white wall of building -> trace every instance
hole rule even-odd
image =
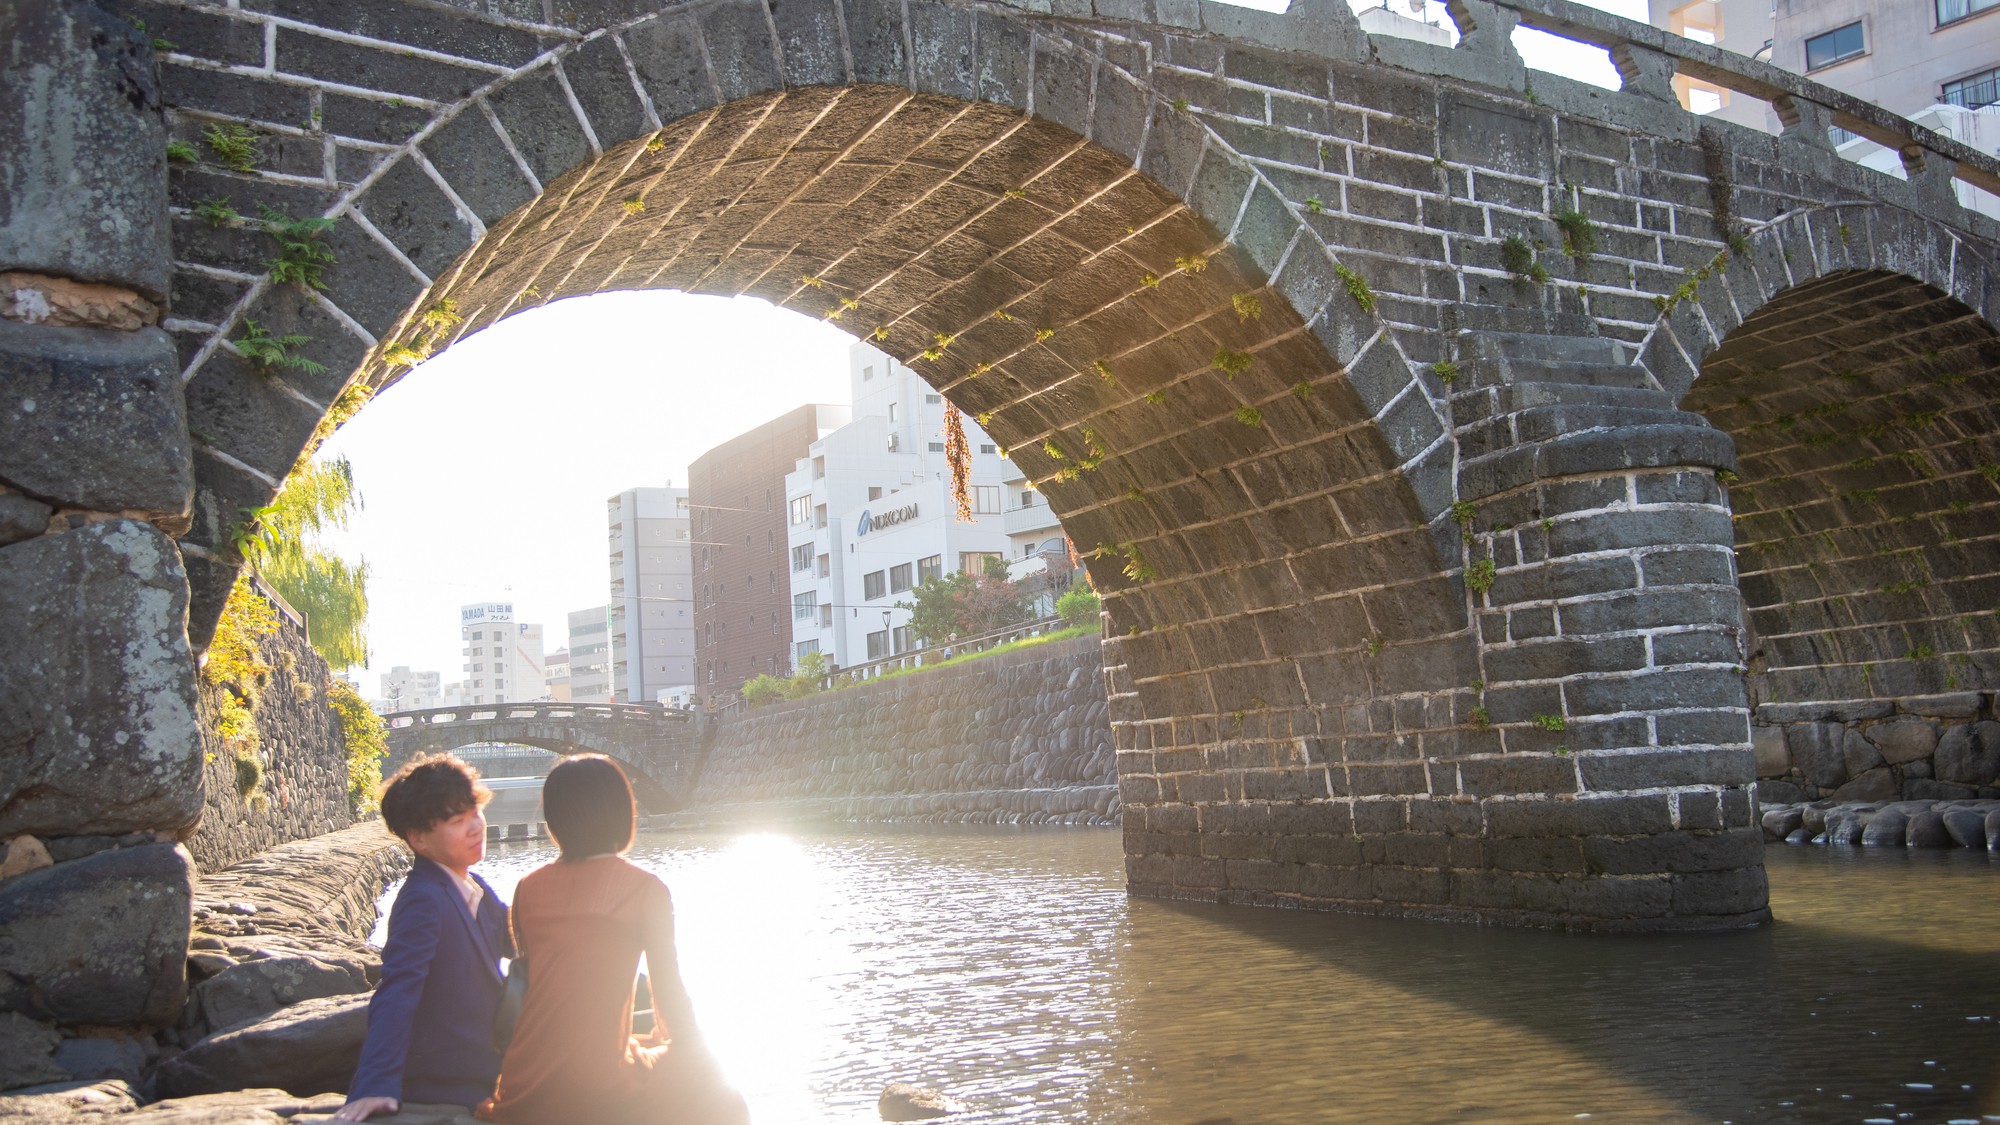
[[[641,488],[628,489],[607,501],[610,584],[611,676],[619,702],[654,701],[661,691],[694,685],[695,642],[691,534],[687,488]]]
[[[472,705],[546,700],[547,696],[542,625],[515,621],[512,603],[492,602],[461,606],[463,674],[461,703]]]
[[[421,710],[443,706],[443,692],[440,673],[435,671],[414,671],[408,666],[396,666],[381,675],[381,699],[388,704],[390,710]]]
[[[610,698],[610,674],[608,621],[609,605],[569,612],[567,616],[571,700],[577,702],[608,702]]]
[[[971,481],[977,510],[973,522],[958,523],[950,493],[950,467],[944,452],[944,404],[941,396],[908,367],[859,342],[849,352],[853,421],[818,440],[786,481],[794,659],[815,647],[843,668],[869,660],[869,634],[894,634],[907,626],[910,614],[895,604],[909,599],[908,589],[894,589],[905,566],[911,586],[920,580],[919,565],[934,558],[943,573],[958,570],[967,553],[1008,554],[1008,541],[1002,522],[1008,461],[1000,457],[994,441],[968,417],[963,424],[972,453]],[[868,575],[882,575],[881,594],[869,597]]]

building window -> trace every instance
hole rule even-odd
[[[997,485],[981,485],[973,487],[974,499],[974,510],[976,514],[994,514],[1002,511],[1002,488]]]
[[[1944,103],[1971,109],[1976,109],[2000,104],[2000,68],[1996,68],[1942,84]],[[2000,4],[2000,0],[1994,0],[1994,4]]]
[[[888,643],[889,633],[885,630],[867,633],[867,659],[872,660],[882,659],[888,655]]]
[[[944,453],[946,444],[941,441],[928,442],[929,451],[935,453]]]
[[[937,405],[942,403],[941,395],[933,393],[928,393],[923,397],[927,404]]]
[[[1021,494],[1020,503],[1020,507],[1026,508],[1034,506],[1037,502],[1038,498],[1035,491],[1031,489],[1024,489]]]
[[[2000,7],[2000,0],[1936,0],[1937,23],[1941,26],[1980,12]]]
[[[795,643],[795,661],[801,665],[809,655],[820,651],[820,643],[818,639]]]
[[[984,561],[989,558],[1004,561],[1004,556],[999,552],[960,552],[959,557],[959,568],[961,572],[974,576],[978,576],[984,573]]]
[[[898,419],[898,405],[892,402],[887,405],[887,421],[892,424],[896,423]]]
[[[868,489],[868,498],[870,501],[879,500],[883,494],[883,488],[879,486],[870,486]]]
[[[791,554],[793,572],[808,570],[812,566],[813,552],[811,544],[805,544],[793,548]]]
[[[909,651],[913,648],[911,632],[909,626],[898,626],[893,630],[892,643],[893,652],[898,654]]]
[[[864,574],[864,600],[874,600],[882,597],[886,594],[885,579],[885,572],[877,571]]]
[[[933,555],[917,560],[917,579],[919,583],[942,576],[942,555]]]
[[[862,378],[864,382],[872,380],[874,376],[874,369],[872,365],[864,365],[862,369]]]
[[[805,524],[811,518],[812,508],[812,497],[807,495],[791,499],[789,503],[789,513],[790,523],[794,525]]]
[[[1862,24],[1858,21],[1837,29],[1805,40],[1806,68],[1809,72],[1847,60],[1865,53],[1865,47]]]
[[[793,620],[809,620],[815,615],[816,607],[816,595],[811,591],[793,595]]]
[[[830,576],[830,555],[823,555],[818,556],[817,563],[816,576],[820,578],[826,578]]]
[[[909,590],[912,586],[912,564],[900,564],[891,568],[889,572],[889,585],[891,593],[900,593]]]
[[[979,447],[979,453],[990,455],[997,453],[997,445],[989,443],[982,443]]]

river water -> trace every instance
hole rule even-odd
[[[1479,1122],[2000,1123],[2000,859],[1978,852],[1776,846],[1767,852],[1776,924],[1756,931],[1700,936],[1589,936],[1127,899],[1117,831],[865,826],[751,834],[643,834],[630,856],[665,878],[675,895],[681,964],[705,1031],[763,1125],[877,1122],[876,1095],[892,1080],[932,1086],[969,1104],[955,1122],[1162,1125]],[[545,844],[496,845],[479,869],[501,894],[555,852]]]

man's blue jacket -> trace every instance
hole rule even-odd
[[[368,1030],[348,1098],[391,1097],[407,1103],[476,1106],[492,1093],[502,1057],[492,1046],[493,1023],[504,986],[498,960],[512,954],[507,908],[478,874],[471,875],[484,892],[475,918],[446,869],[419,855],[391,910],[379,984],[368,1007]]]

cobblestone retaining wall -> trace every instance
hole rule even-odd
[[[2000,693],[1964,692],[1896,700],[1857,700],[1838,703],[1764,704],[1757,709],[1753,731],[1759,777],[1758,794],[1766,804],[1826,799],[1841,801],[1946,800],[2000,797],[2000,722],[1994,722]]]
[[[724,722],[686,818],[707,820],[775,817],[834,820],[1107,825],[1117,823],[1119,805],[1098,638],[1086,636],[763,708]]]
[[[226,689],[203,683],[199,708],[204,756],[204,804],[200,827],[186,845],[203,871],[215,871],[276,846],[334,831],[354,823],[347,792],[346,740],[337,717],[324,700],[324,687],[333,674],[307,640],[305,628],[281,613],[279,631],[259,639],[260,659],[269,666],[252,709],[258,736],[256,749],[242,752],[255,757],[261,769],[261,781],[248,795],[238,791],[237,751],[216,735],[218,699]]]

